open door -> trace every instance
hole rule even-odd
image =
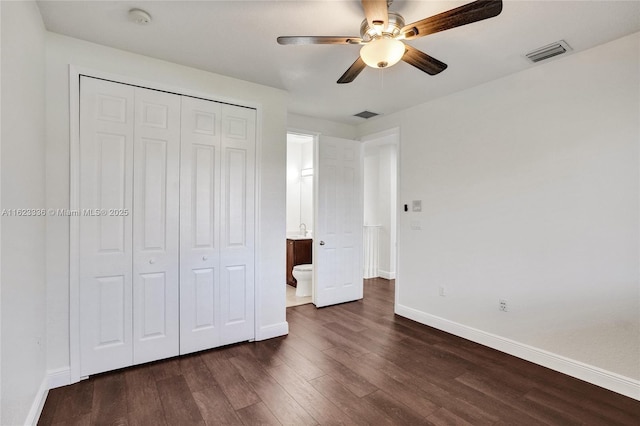
[[[322,136],[318,140],[315,170],[317,170],[316,210],[314,242],[314,302],[317,307],[321,307],[361,299],[363,295],[362,235],[363,225],[363,200],[362,187],[363,155],[362,144],[358,141]]]

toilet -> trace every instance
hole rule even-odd
[[[311,296],[312,290],[313,268],[313,264],[301,264],[293,267],[292,274],[297,282],[296,293],[296,297],[300,297]]]

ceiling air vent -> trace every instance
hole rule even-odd
[[[361,118],[368,119],[376,116],[380,114],[368,111],[363,111],[357,114],[354,114],[355,117],[359,117]]]
[[[535,63],[564,53],[573,49],[563,40],[560,41],[550,44],[532,51],[526,54],[526,57],[531,61]]]

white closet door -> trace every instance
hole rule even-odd
[[[255,162],[255,125],[256,119],[255,110],[223,104],[222,111],[221,183],[220,285],[221,309],[221,345],[255,338],[254,309],[254,226]]]
[[[134,111],[133,105],[134,91],[132,87],[90,78],[81,77],[80,138],[80,239],[79,244],[80,260],[79,280],[80,348],[80,375],[84,376],[132,365],[132,277],[131,273],[132,239],[132,215],[111,215],[112,211],[132,210],[132,178]]]
[[[83,77],[81,90],[80,145],[80,206],[88,213],[80,216],[80,372],[83,376],[254,338],[254,301],[255,143],[256,121],[255,110],[207,101],[90,78]]]
[[[133,231],[133,343],[134,364],[175,356],[179,353],[179,278],[178,274],[179,202],[180,112],[181,96],[136,87],[135,94]]]
[[[189,97],[182,97],[181,161],[180,194],[181,199],[180,220],[180,353],[185,354],[221,345],[220,340],[220,324],[221,320],[220,299],[220,178],[221,104]]]

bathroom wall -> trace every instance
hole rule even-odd
[[[301,148],[301,168],[300,191],[300,223],[305,223],[307,230],[312,230],[314,226],[314,211],[313,207],[314,193],[314,186],[313,165],[314,161],[313,157],[314,148],[313,139],[311,138],[302,143]]]
[[[301,163],[301,152],[302,144],[292,140],[291,135],[287,135],[287,178],[286,201],[286,229],[287,235],[299,232],[300,216],[300,193],[301,181],[300,177]]]
[[[289,133],[287,137],[287,209],[287,235],[297,235],[300,231],[300,224],[304,223],[309,231],[313,229],[313,175],[305,175],[313,170],[313,136],[295,134]]]

